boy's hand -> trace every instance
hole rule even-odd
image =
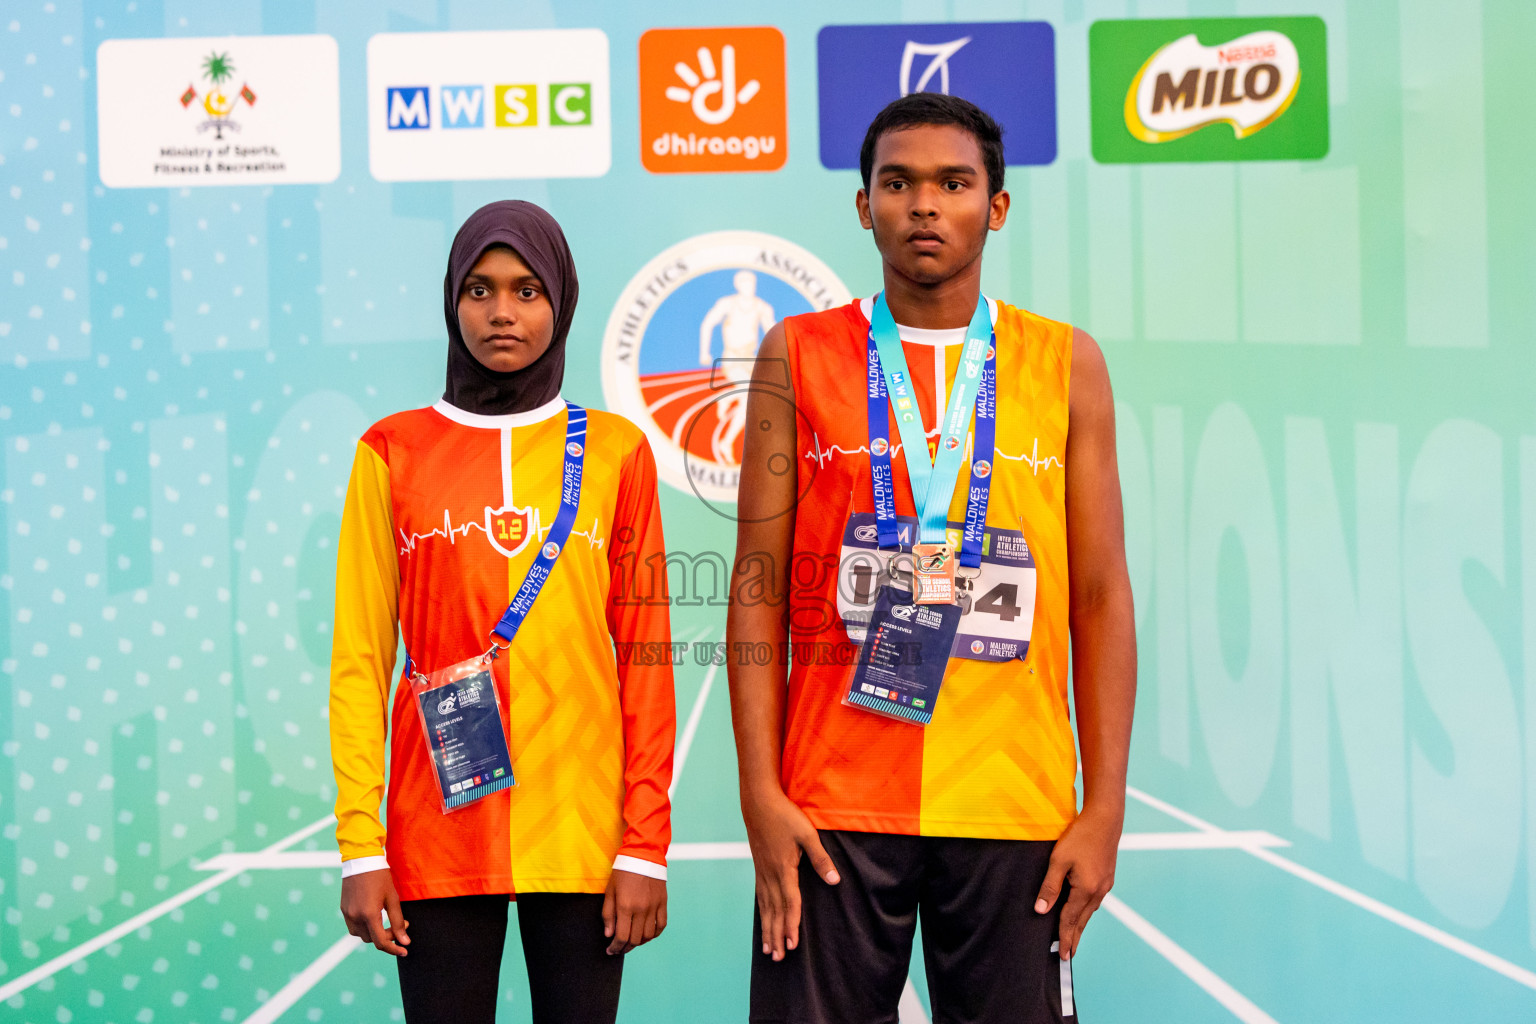
[[[802,903],[799,885],[798,865],[802,855],[809,857],[815,872],[829,884],[838,884],[840,877],[820,841],[819,833],[805,813],[778,789],[758,799],[743,799],[743,811],[756,873],[756,892],[762,928],[762,951],[777,961],[798,945]]]

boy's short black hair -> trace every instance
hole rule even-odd
[[[1001,128],[991,116],[974,104],[962,98],[937,93],[917,92],[893,101],[878,113],[869,126],[860,150],[860,166],[864,188],[868,190],[871,181],[875,147],[879,138],[886,133],[920,125],[954,125],[973,135],[980,146],[987,175],[989,197],[1003,190],[1005,169]]]

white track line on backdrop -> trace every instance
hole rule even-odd
[[[1483,949],[1267,849],[1256,845],[1240,847],[1247,853],[1325,891],[1531,989],[1536,990],[1536,973]],[[1127,795],[1205,833],[1219,833],[1224,831],[1196,816],[1132,787],[1127,787]]]
[[[1287,847],[1291,843],[1264,831],[1231,831],[1217,830],[1212,832],[1151,832],[1122,834],[1119,845],[1120,851],[1179,851],[1262,848],[1267,847]]]
[[[368,944],[353,936],[349,935],[335,943],[311,964],[295,976],[245,1020],[242,1024],[272,1024],[349,955]]]
[[[235,853],[222,854],[198,863],[195,869],[203,871],[221,871],[233,870],[241,872],[255,870],[292,869],[339,869],[341,865],[340,854],[336,849],[307,851]]]
[[[679,782],[698,729],[713,682],[719,667],[712,663],[707,669],[681,736],[678,741],[674,755],[673,772],[668,792],[669,799],[673,796]]]
[[[1193,956],[1112,894],[1106,896],[1101,906],[1186,976],[1245,1024],[1277,1024],[1277,1022]]]
[[[89,940],[23,974],[0,987],[0,1003],[115,941],[226,882],[240,873],[242,869],[230,867],[192,886]],[[328,815],[264,849],[260,855],[276,854],[309,837],[335,820],[333,816]]]
[[[1158,851],[1188,851],[1282,847],[1290,845],[1287,841],[1263,831],[1218,831],[1126,833],[1120,840],[1120,851],[1125,852]],[[222,854],[200,863],[199,869],[207,871],[239,870],[333,869],[341,867],[339,853],[333,850],[237,853]],[[748,842],[673,843],[668,852],[668,861],[706,861],[751,859]]]
[[[672,844],[668,852],[668,860],[691,860],[706,861],[751,859],[749,843],[743,842],[711,842],[677,843]]]

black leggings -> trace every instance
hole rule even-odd
[[[508,897],[504,895],[474,895],[401,902],[410,940],[408,955],[397,960],[405,1018],[408,1024],[491,1024],[495,1021],[501,961],[507,929]],[[602,894],[531,893],[517,896],[517,913],[531,993],[533,1024],[612,1024],[616,1019],[624,957],[607,955],[601,915]]]

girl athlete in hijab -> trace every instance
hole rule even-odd
[[[665,856],[670,840],[669,782],[676,720],[669,658],[615,658],[614,651],[670,641],[665,591],[637,593],[634,572],[664,554],[653,456],[641,430],[616,415],[569,405],[560,396],[567,337],[577,299],[577,276],[564,235],[550,214],[530,203],[507,201],[487,205],[468,218],[453,242],[443,289],[449,342],[446,391],[434,406],[392,415],[373,426],[359,442],[341,525],[331,678],[330,719],[343,880],[341,907],[351,933],[396,956],[408,1023],[493,1021],[509,898],[516,900],[536,1024],[612,1022],[616,1015],[624,953],[658,935],[666,924]],[[408,657],[392,702],[388,701],[398,637]]]

